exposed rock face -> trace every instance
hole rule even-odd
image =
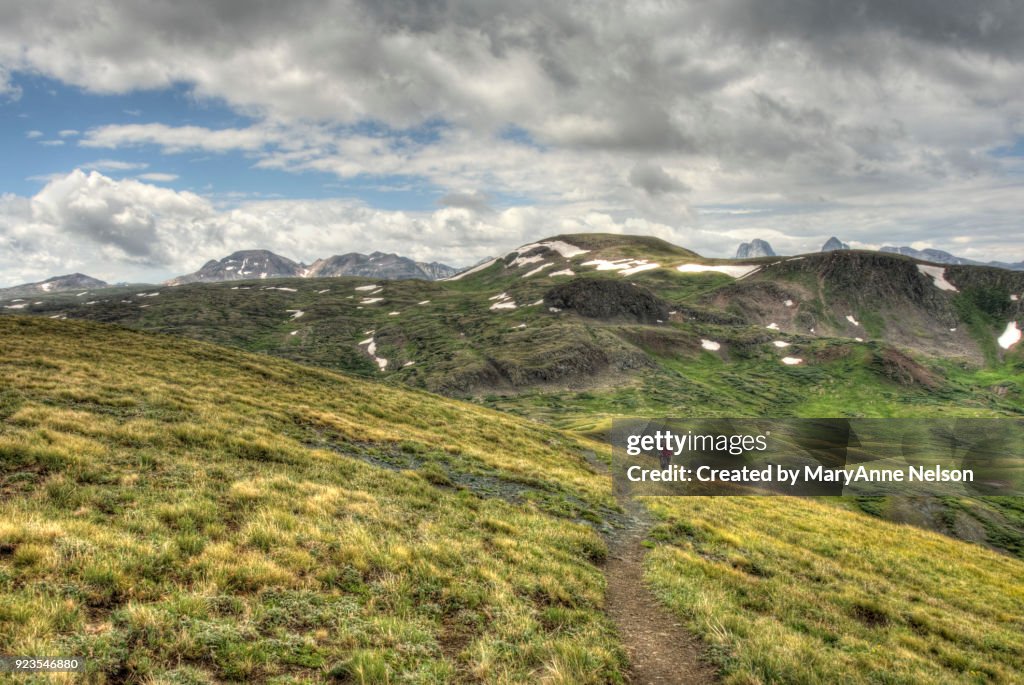
[[[848,250],[851,248],[848,244],[841,241],[833,235],[822,247],[820,252],[828,252],[842,250]]]
[[[208,282],[302,276],[303,267],[301,264],[266,250],[246,250],[236,252],[220,260],[211,260],[194,273],[178,277],[167,282],[168,285],[178,285],[197,282]]]
[[[649,290],[626,282],[602,279],[578,278],[553,288],[545,294],[544,303],[546,307],[572,311],[584,317],[611,320],[625,320],[633,322],[651,324],[668,319],[669,305]]]
[[[741,243],[737,250],[735,257],[737,259],[746,259],[760,257],[777,256],[772,247],[767,241],[759,239],[755,239],[749,242]]]
[[[75,273],[50,278],[40,282],[25,284],[4,289],[0,289],[0,297],[21,297],[72,290],[80,290],[104,288],[110,285],[105,282],[80,273]]]
[[[306,274],[310,277],[356,276],[381,279],[398,280],[420,279],[433,280],[417,263],[410,259],[398,255],[374,252],[369,255],[350,253],[315,261]]]
[[[400,255],[375,252],[369,255],[350,253],[317,260],[309,267],[266,250],[247,250],[234,253],[220,260],[211,260],[196,272],[170,280],[167,285],[179,285],[187,283],[287,277],[323,277],[356,276],[390,280],[420,279],[425,280],[437,280],[457,273],[457,269],[440,263],[419,263]]]
[[[439,262],[416,262],[416,264],[426,275],[429,280],[439,280],[451,277],[461,270]]]

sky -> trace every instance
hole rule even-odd
[[[717,0],[578,2],[465,0],[291,0],[0,1],[0,287],[77,271],[110,281],[159,282],[241,249],[265,248],[305,263],[334,254],[379,250],[463,267],[542,237],[586,231],[655,235],[708,256],[732,256],[741,241],[762,237],[783,255],[814,251],[832,234],[855,247],[933,247],[978,260],[1024,261],[1024,8],[1018,0]]]

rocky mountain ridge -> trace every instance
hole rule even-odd
[[[93,289],[108,287],[109,284],[103,281],[81,273],[74,273],[49,278],[43,281],[19,285],[8,288],[0,289],[0,298],[15,298],[74,290]]]
[[[776,256],[776,253],[767,241],[760,239],[751,240],[753,241],[741,243],[736,252],[735,259],[747,259],[752,258]]]
[[[167,281],[165,285],[182,285],[187,283],[294,277],[311,278],[349,276],[363,276],[388,280],[418,279],[423,280],[437,280],[457,274],[458,269],[436,262],[420,262],[392,253],[373,252],[369,255],[350,253],[317,260],[309,266],[276,254],[268,250],[244,250],[235,252],[219,260],[210,260],[197,271]]]
[[[1014,263],[997,261],[983,262],[956,256],[946,251],[930,248],[920,250],[907,246],[883,246],[878,251],[893,254],[898,254],[916,259],[940,264],[988,266],[1018,271],[1024,270],[1024,261]]]

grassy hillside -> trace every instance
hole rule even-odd
[[[1005,351],[995,341],[1010,320],[1024,326],[1024,274],[982,267],[934,267],[898,255],[852,251],[744,261],[710,260],[655,238],[599,234],[563,235],[517,249],[457,280],[437,282],[354,279],[290,279],[70,292],[3,305],[2,313],[89,319],[198,339],[457,397],[599,438],[617,416],[1020,416],[1024,409],[1024,345]],[[867,512],[1024,554],[1024,520],[1013,506],[991,502],[945,502],[921,516],[904,507],[864,503]],[[757,269],[744,276],[693,268]]]
[[[622,657],[602,608],[604,580],[595,564],[606,553],[601,537],[583,521],[602,521],[614,508],[606,485],[592,475],[575,443],[549,429],[425,394],[395,390],[280,361],[206,345],[80,323],[4,318],[0,322],[0,588],[0,653],[85,655],[91,682],[312,682],[328,676],[344,682],[455,682],[618,682]]]
[[[604,611],[603,530],[622,520],[606,479],[594,473],[583,457],[592,445],[550,428],[478,407],[221,347],[79,322],[4,316],[0,328],[0,652],[86,655],[89,682],[622,683],[623,651]],[[1019,680],[1024,563],[946,538],[821,504],[776,497],[762,500],[672,500],[648,504],[665,520],[653,533],[647,576],[668,604],[704,638],[727,683],[779,682],[779,673],[814,682],[962,682]]]
[[[647,561],[648,577],[662,598],[723,657],[728,673],[726,683],[1024,683],[1024,563],[920,531],[855,514],[839,516],[826,504],[799,499],[745,498],[659,498],[651,503],[661,522],[652,533],[655,543]]]
[[[1024,275],[979,267],[950,267],[945,274],[961,288],[956,292],[940,289],[915,261],[898,256],[855,252],[755,260],[747,268],[760,268],[742,280],[717,272],[678,272],[677,265],[737,268],[730,260],[708,260],[653,238],[589,234],[559,237],[514,251],[481,270],[449,282],[376,282],[365,279],[288,279],[57,294],[5,305],[2,313],[89,319],[209,341],[459,397],[487,398],[496,405],[569,426],[576,420],[645,412],[699,414],[716,411],[740,415],[903,415],[920,411],[961,411],[1002,414],[1020,412],[1024,399],[1008,377],[1022,369],[1019,347],[1006,353],[995,344],[1007,321],[1024,320],[1016,290],[1024,291]],[[631,318],[628,293],[602,303],[599,314],[551,306],[552,294],[572,283],[585,303],[587,291],[609,283],[650,294],[666,314],[663,320]],[[985,368],[1007,374],[994,383],[978,373]],[[558,403],[557,411],[546,411],[545,402]],[[565,410],[579,404],[585,412]]]

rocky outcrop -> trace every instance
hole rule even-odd
[[[605,279],[579,278],[552,288],[544,295],[544,305],[549,308],[570,311],[589,318],[651,324],[666,321],[669,316],[669,305],[646,288],[634,285],[628,282]]]
[[[841,241],[836,237],[834,236],[827,240],[821,248],[821,252],[829,252],[841,250],[850,250],[850,245]]]
[[[759,239],[751,240],[753,241],[741,243],[736,252],[735,259],[747,259],[761,257],[777,256],[772,247],[767,241]]]

